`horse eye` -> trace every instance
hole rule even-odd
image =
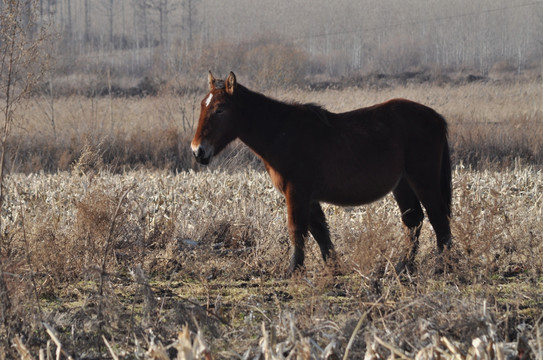
[[[215,112],[215,114],[220,114],[224,112],[224,109],[222,108],[218,108]]]

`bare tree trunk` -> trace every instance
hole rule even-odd
[[[39,3],[40,22],[40,25],[43,26],[44,20],[44,8],[43,1],[45,0],[40,0]]]
[[[164,27],[165,21],[165,14],[166,10],[164,7],[164,1],[163,0],[159,0],[158,8],[159,16],[159,28],[160,44],[164,49],[164,35],[165,31]]]
[[[54,22],[58,11],[58,4],[56,0],[48,0],[48,14],[49,20]]]
[[[57,1],[55,6],[57,7],[57,11],[58,19],[56,19],[56,21],[59,25],[59,29],[64,30],[65,26],[65,24],[64,3],[61,1]]]
[[[163,0],[163,13],[164,11],[163,18],[163,35],[164,47],[169,50],[170,41],[169,40],[169,14],[170,10],[168,7],[168,0]]]
[[[1,253],[0,256],[0,321],[8,330],[9,328],[8,324],[9,320],[11,307],[11,303],[7,286],[5,281]],[[7,135],[9,127],[8,124],[8,119],[6,118],[3,130],[0,159],[0,212],[3,207],[3,200],[4,196],[3,189],[4,168],[6,148]],[[4,236],[0,217],[0,231],[2,231],[0,236]],[[9,89],[7,92],[9,97]],[[9,98],[5,100],[8,102]],[[7,116],[9,115],[5,114],[3,115]]]
[[[192,50],[193,40],[193,34],[194,26],[193,22],[194,20],[193,16],[194,10],[194,4],[193,0],[186,0],[186,13],[188,32],[188,46],[189,50]]]
[[[90,42],[90,24],[91,24],[90,20],[90,15],[89,0],[84,0],[84,43],[87,44]]]
[[[21,17],[23,25],[23,30],[24,28],[27,33],[26,35],[30,38],[32,38],[32,33],[33,29],[32,28],[27,25],[29,25],[32,8],[32,5],[30,1],[25,1],[27,2],[24,2],[22,6],[23,6],[21,13]]]
[[[108,13],[109,33],[109,42],[111,47],[114,48],[113,26],[114,9],[113,4],[114,4],[114,0],[109,0],[109,3],[107,11]]]
[[[110,42],[113,48],[115,47],[114,40],[114,29],[113,27],[114,23],[113,18],[114,20],[114,0],[110,0],[110,4],[109,9],[110,13],[109,14],[109,27],[110,35],[109,33]]]
[[[150,46],[148,28],[147,6],[147,2],[146,0],[142,0],[142,11],[143,25],[144,39],[145,47],[149,47]]]
[[[121,45],[120,43],[121,48],[124,48],[126,44],[126,32],[125,13],[125,4],[124,0],[120,0],[121,6],[121,18],[122,22],[121,39]]]
[[[67,10],[66,18],[67,17],[65,24],[65,38],[67,43],[67,47],[68,51],[72,52],[73,44],[73,34],[72,17],[71,4],[71,0],[66,0]]]

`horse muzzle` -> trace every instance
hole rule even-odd
[[[210,161],[213,154],[213,147],[209,146],[204,146],[201,144],[197,146],[191,145],[191,148],[194,156],[197,162],[203,165],[207,165]]]

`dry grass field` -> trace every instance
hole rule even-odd
[[[448,265],[444,274],[435,274],[434,235],[427,221],[423,228],[415,275],[401,277],[393,271],[404,245],[400,214],[391,196],[369,205],[355,208],[324,207],[341,261],[342,275],[333,275],[322,263],[316,243],[309,241],[306,272],[291,279],[284,279],[290,248],[287,235],[285,203],[256,161],[235,145],[209,168],[192,166],[187,144],[203,92],[199,95],[93,99],[81,97],[54,99],[54,128],[51,123],[51,99],[34,99],[18,107],[19,125],[12,137],[11,172],[4,185],[7,192],[0,249],[2,271],[7,284],[10,305],[2,304],[5,317],[0,333],[0,358],[37,358],[41,350],[45,358],[56,351],[74,358],[138,358],[327,359],[438,358],[543,358],[543,220],[543,181],[541,140],[543,136],[543,89],[540,83],[473,83],[455,86],[420,84],[319,91],[292,90],[269,94],[277,98],[320,103],[332,111],[344,111],[396,97],[406,97],[433,107],[449,120],[454,159],[452,228],[455,246],[445,259]]]
[[[34,98],[17,107],[17,126],[11,139],[8,165],[16,172],[70,170],[73,163],[89,148],[96,152],[109,170],[115,172],[137,168],[168,168],[174,170],[188,170],[193,166],[189,143],[206,85],[203,77],[200,92],[181,96],[167,95],[168,88],[164,89],[165,95],[145,98],[103,97],[99,98],[76,96],[51,99],[46,97]],[[428,105],[444,115],[449,122],[453,161],[481,169],[512,167],[516,158],[524,162],[539,165],[543,162],[543,108],[543,87],[537,77],[534,81],[525,79],[519,82],[493,80],[458,84],[412,83],[407,82],[399,85],[392,81],[379,80],[356,83],[359,87],[320,91],[298,90],[286,90],[266,91],[268,95],[282,100],[319,103],[332,111],[340,112],[371,105],[396,97],[407,98]],[[238,147],[226,154],[227,164],[220,160],[212,168],[231,166],[236,153],[244,161],[251,158]]]

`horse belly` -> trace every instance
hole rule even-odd
[[[402,175],[401,167],[395,164],[391,164],[387,167],[375,166],[371,166],[363,171],[358,171],[354,173],[344,172],[338,171],[321,177],[322,181],[317,188],[315,195],[318,200],[337,205],[352,206],[370,203],[383,197],[393,190],[397,185]]]
[[[321,193],[317,193],[315,197],[320,201],[342,206],[353,206],[367,204],[376,201],[385,196],[395,188],[399,180],[399,178],[394,184],[387,186],[375,186],[375,184],[369,184],[363,187],[354,186],[349,189],[341,188],[327,189]]]
[[[376,123],[366,133],[352,129],[344,128],[337,136],[333,137],[324,145],[319,153],[321,160],[317,166],[320,176],[317,177],[320,190],[318,194],[322,201],[339,205],[346,205],[350,206],[370,203],[383,197],[395,188],[403,175],[404,165],[401,136],[391,125]]]

